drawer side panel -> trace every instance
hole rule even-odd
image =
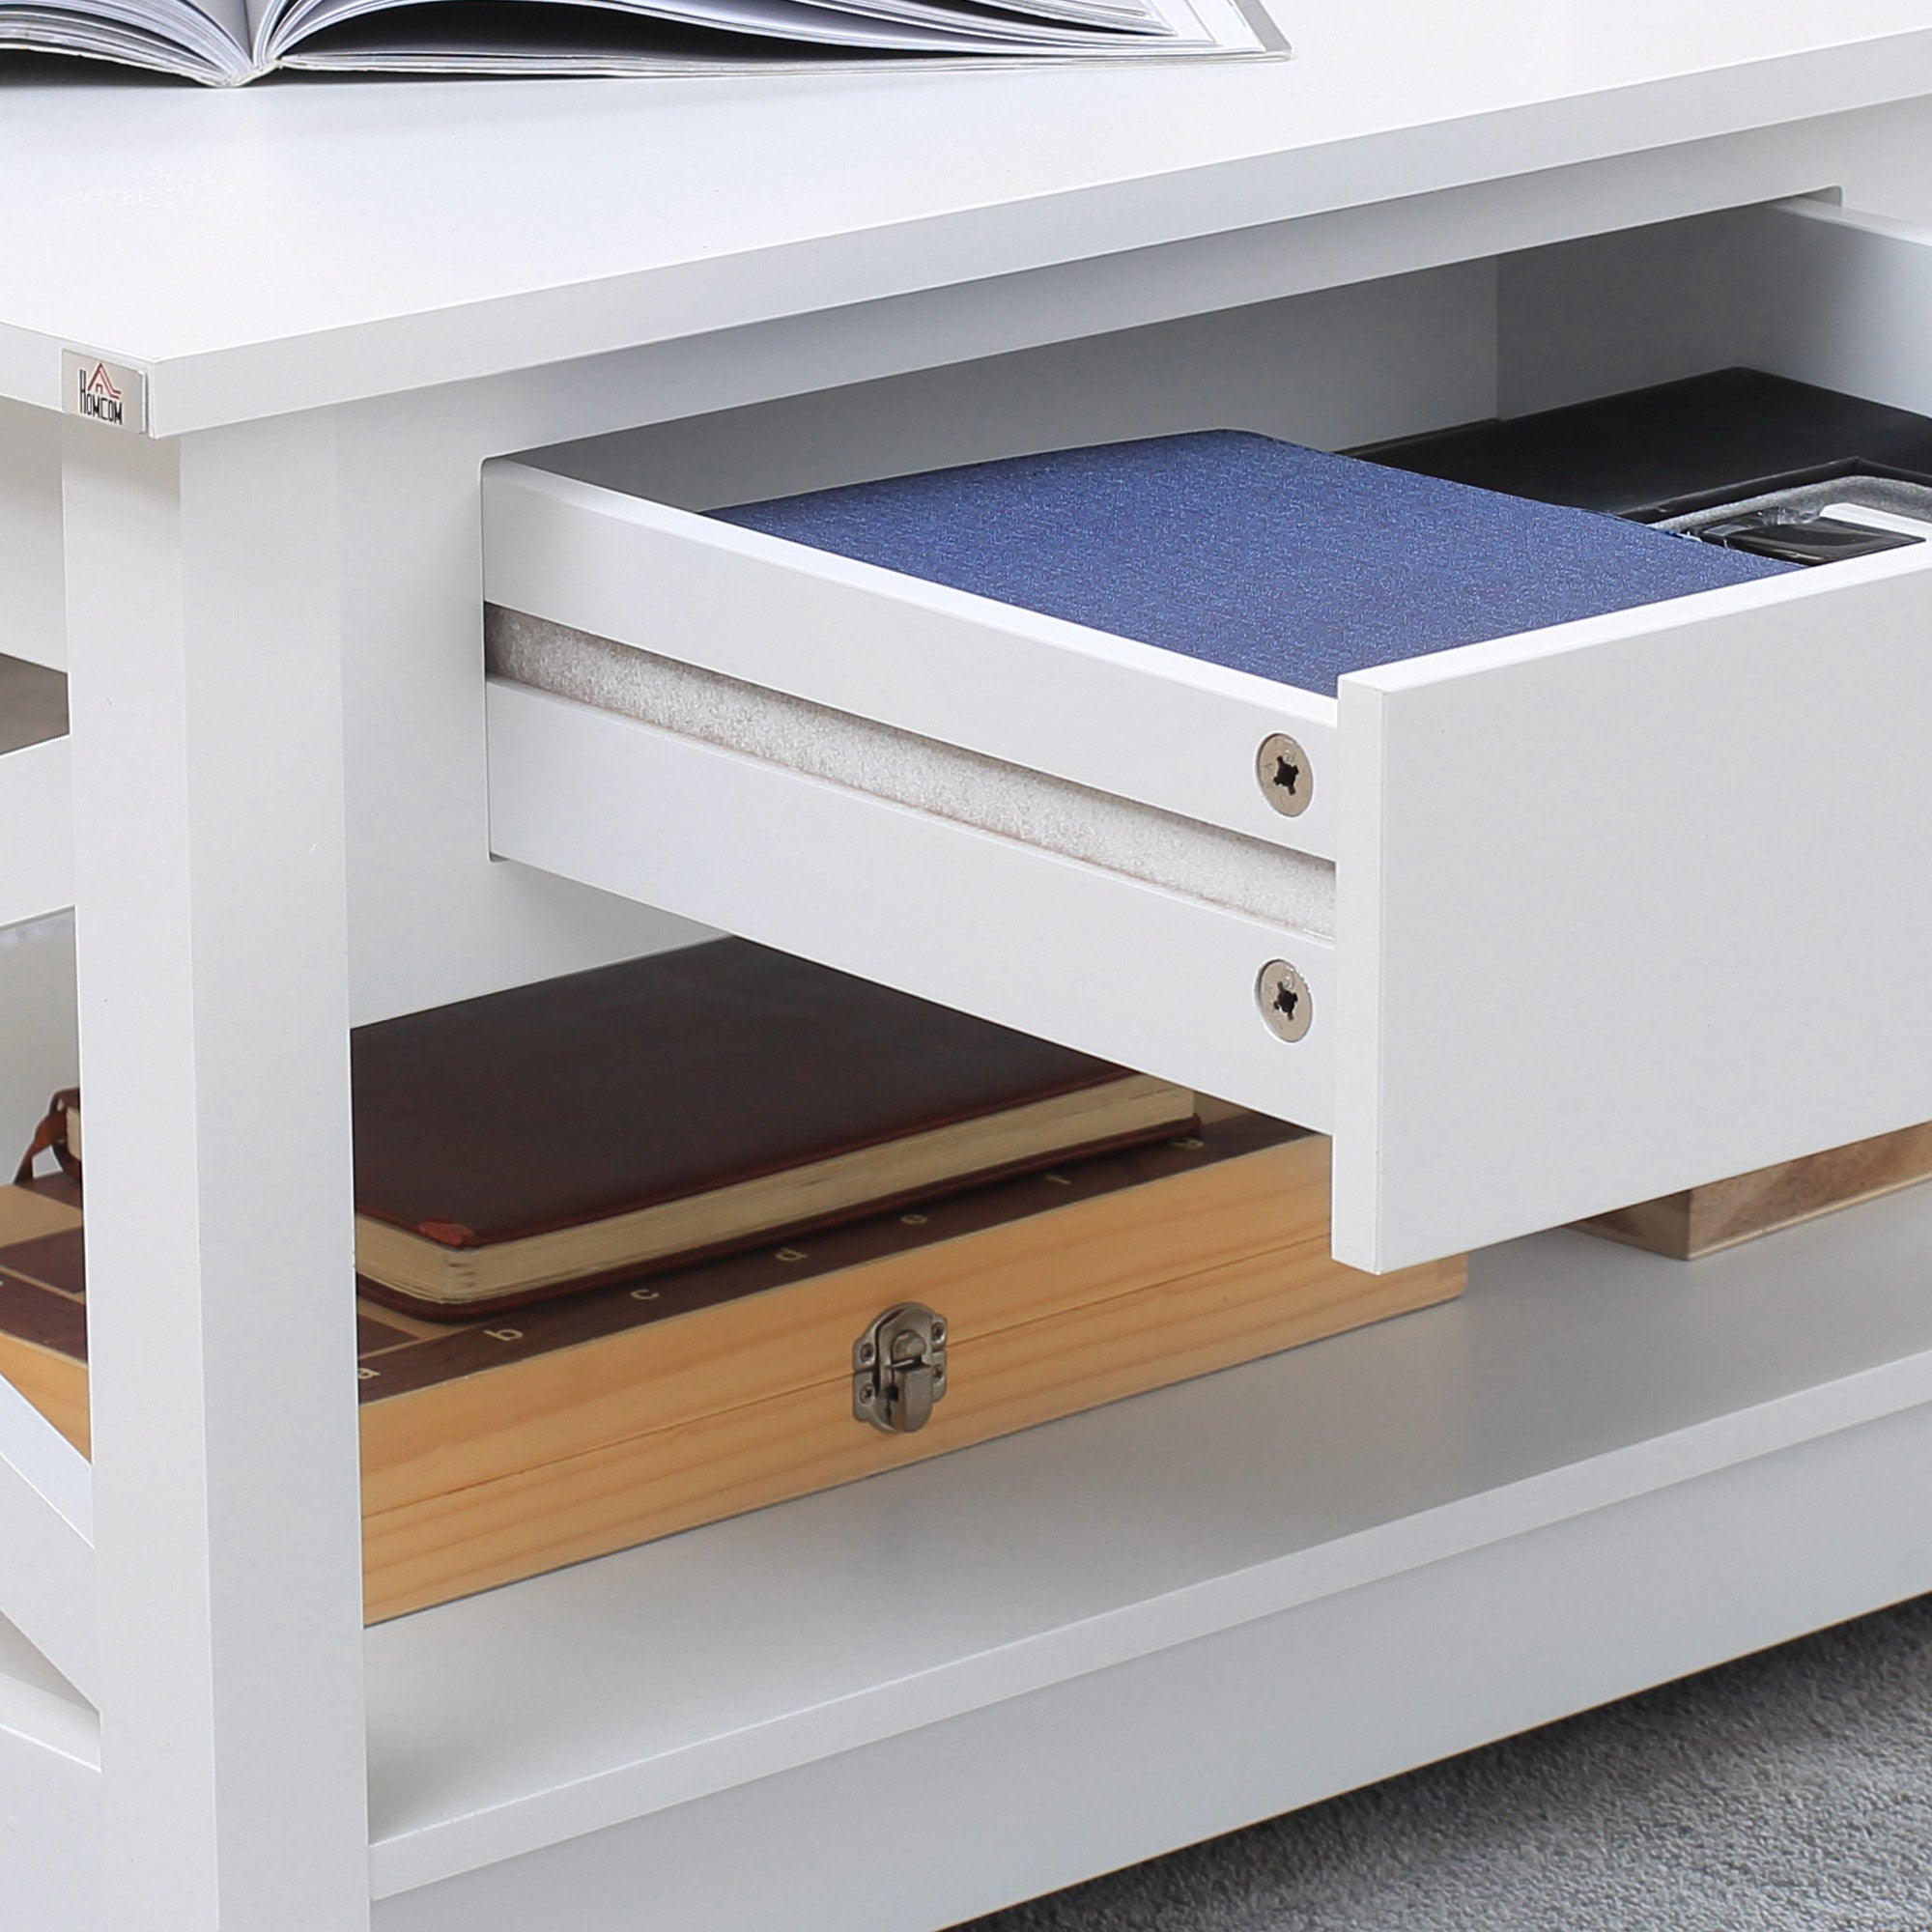
[[[1326,1133],[1332,1102],[1332,949],[1327,938],[1208,903],[613,713],[493,679],[488,690],[492,849],[497,854],[685,916]],[[1276,1039],[1258,1008],[1258,977],[1275,959],[1288,959],[1305,980],[1313,1020],[1299,1039]]]

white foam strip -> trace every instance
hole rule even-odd
[[[491,674],[645,723],[1267,921],[1327,937],[1333,934],[1334,868],[1330,863],[552,622],[491,605],[486,613],[486,650]]]

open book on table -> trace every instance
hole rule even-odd
[[[278,68],[364,72],[625,74],[942,62],[947,65],[1042,59],[1122,60],[1283,52],[1286,47],[1254,0],[0,0],[0,47],[98,57],[218,85],[239,85]]]

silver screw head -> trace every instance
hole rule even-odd
[[[1279,1038],[1290,1043],[1300,1040],[1309,1033],[1313,1017],[1312,994],[1304,978],[1291,962],[1278,959],[1267,962],[1261,970],[1256,982],[1256,1001],[1264,1022]]]
[[[1262,791],[1271,808],[1282,815],[1295,817],[1304,813],[1312,800],[1315,781],[1311,764],[1301,744],[1292,735],[1276,732],[1263,739],[1256,755],[1256,776]]]

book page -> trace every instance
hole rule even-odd
[[[179,13],[185,8],[201,13],[220,30],[223,40],[241,51],[251,47],[246,0],[156,0],[169,14]]]
[[[277,49],[287,44],[291,36],[293,16],[301,11],[302,0],[240,0],[247,14],[246,43],[257,70],[265,72],[278,65]],[[473,6],[475,0],[462,0],[465,5]]]
[[[1213,51],[1262,51],[1264,44],[1236,0],[494,0],[487,11],[468,0],[249,0],[268,14],[255,30],[263,58],[294,66],[360,71],[654,71],[821,60],[827,55],[1124,57]]]
[[[235,85],[250,77],[252,66],[245,0],[0,0],[0,48],[70,53],[130,65],[219,85]]]

